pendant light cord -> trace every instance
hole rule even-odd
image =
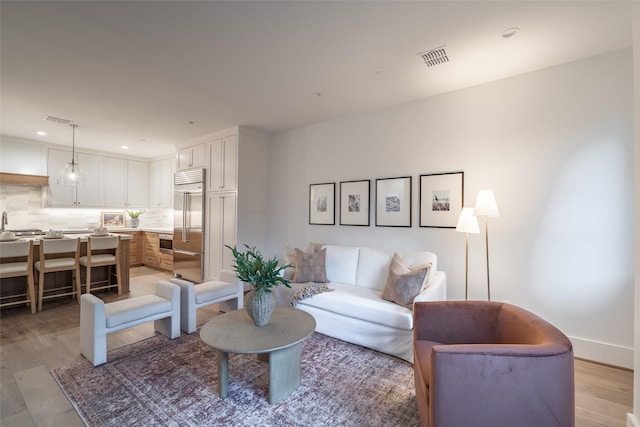
[[[72,168],[72,172],[76,171],[75,170],[75,128],[79,126],[76,124],[70,124],[71,127],[72,125],[72,160],[71,164]]]

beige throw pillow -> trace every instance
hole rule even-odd
[[[381,295],[383,299],[411,308],[414,299],[419,293],[431,267],[431,263],[423,264],[415,266],[410,266],[398,255],[394,254],[389,268],[389,272],[386,285]]]
[[[288,280],[292,280],[294,276],[295,272],[295,252],[296,248],[285,247],[284,252],[284,265],[291,265],[291,267],[286,268],[283,273],[283,277]],[[323,244],[309,242],[302,250],[305,254],[311,255],[318,251]]]
[[[283,277],[288,280],[292,280],[295,272],[295,248],[285,247],[284,252],[284,265],[292,265],[286,268],[283,273]]]
[[[323,249],[311,255],[307,254],[299,249],[295,248],[295,273],[292,281],[298,283],[310,282],[323,283],[327,282],[325,265],[326,249]]]

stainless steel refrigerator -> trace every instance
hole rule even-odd
[[[173,258],[174,274],[178,277],[198,283],[203,281],[204,269],[203,259],[204,251],[204,233],[205,205],[204,201],[205,189],[205,169],[193,169],[176,172],[174,176],[174,219]]]

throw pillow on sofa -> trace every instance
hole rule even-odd
[[[291,267],[287,267],[283,272],[283,276],[285,279],[292,280],[294,276],[295,272],[295,252],[296,248],[285,247],[284,252],[284,265],[292,265]],[[311,255],[319,251],[322,245],[317,243],[309,242],[305,247],[301,249],[304,253]]]
[[[394,254],[389,267],[389,272],[386,284],[381,296],[384,299],[411,308],[414,299],[420,292],[431,267],[431,263],[423,264],[415,266],[411,266],[404,261],[398,254]]]
[[[323,249],[311,255],[307,254],[301,250],[296,248],[295,251],[295,272],[292,281],[298,283],[310,282],[323,283],[327,282],[325,262],[326,256],[326,249]]]

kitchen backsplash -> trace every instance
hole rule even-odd
[[[102,208],[89,209],[79,208],[46,208],[46,187],[17,185],[2,183],[0,187],[0,211],[6,211],[8,215],[8,222],[7,229],[17,229],[36,228],[45,230],[52,229],[78,229],[98,226],[101,212],[122,212],[126,209]],[[171,229],[173,225],[173,209],[145,208],[145,213],[140,216],[140,223],[138,228],[148,228]]]

